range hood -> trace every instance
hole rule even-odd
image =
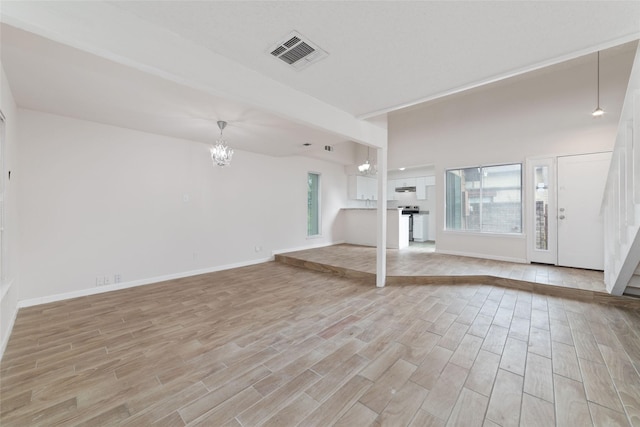
[[[416,192],[416,187],[414,186],[408,186],[406,187],[397,187],[395,188],[395,192]]]

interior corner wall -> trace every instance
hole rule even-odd
[[[264,261],[275,251],[323,245],[345,240],[338,213],[346,202],[346,177],[342,165],[301,157],[278,158],[236,150],[231,167],[223,168],[212,166],[208,145],[80,120],[21,109],[19,115],[21,180],[19,205],[21,218],[21,273],[20,302],[76,292],[96,287],[96,277],[107,277],[112,284],[117,274],[124,283],[141,281]],[[321,173],[322,238],[307,239],[307,175],[309,171]]]
[[[19,282],[17,241],[18,237],[17,190],[16,182],[19,178],[19,170],[17,166],[18,147],[17,118],[17,108],[3,68],[0,63],[0,109],[5,117],[5,134],[3,158],[5,170],[5,190],[4,207],[5,223],[3,239],[7,238],[7,258],[4,263],[5,279],[0,285],[0,358],[4,352],[17,312]],[[8,179],[8,171],[12,171],[11,180]]]
[[[628,49],[622,54],[603,56],[601,72],[601,104],[607,113],[596,120],[590,114],[595,107],[595,61],[580,60],[575,63],[518,77],[431,102],[423,106],[389,114],[389,169],[434,163],[436,170],[436,247],[439,252],[523,262],[527,261],[526,236],[510,237],[446,231],[444,221],[445,202],[444,181],[445,169],[507,163],[524,163],[529,157],[550,157],[612,150],[633,57],[633,50]]]

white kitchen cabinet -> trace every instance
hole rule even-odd
[[[421,177],[416,178],[416,200],[429,200],[429,194],[427,190],[427,187],[435,185],[435,176],[427,176]]]
[[[388,180],[387,185],[387,200],[391,201],[393,200],[397,200],[397,194],[395,191],[396,184],[396,180]]]
[[[419,242],[424,242],[429,240],[428,230],[429,230],[429,214],[413,214],[413,235],[414,241]]]
[[[417,179],[415,178],[400,178],[395,180],[396,182],[396,187],[415,187]]]
[[[350,175],[348,178],[348,195],[349,199],[362,200],[377,200],[377,179],[370,177],[358,175]]]
[[[418,177],[416,180],[416,199],[419,200],[427,200],[426,181],[426,177]]]

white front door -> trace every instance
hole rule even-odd
[[[604,231],[600,210],[611,157],[611,153],[592,154],[536,159],[528,159],[527,164],[528,178],[527,204],[528,240],[528,261],[572,267],[601,270],[604,268]]]
[[[600,212],[607,176],[610,165],[611,152],[559,157],[557,170],[558,182],[558,265],[572,267],[600,270],[604,270],[604,229],[603,222]]]

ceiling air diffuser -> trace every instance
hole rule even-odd
[[[287,64],[297,70],[301,70],[314,63],[328,56],[326,52],[297,32],[293,31],[289,35],[279,42],[275,44],[269,49],[269,53]]]

